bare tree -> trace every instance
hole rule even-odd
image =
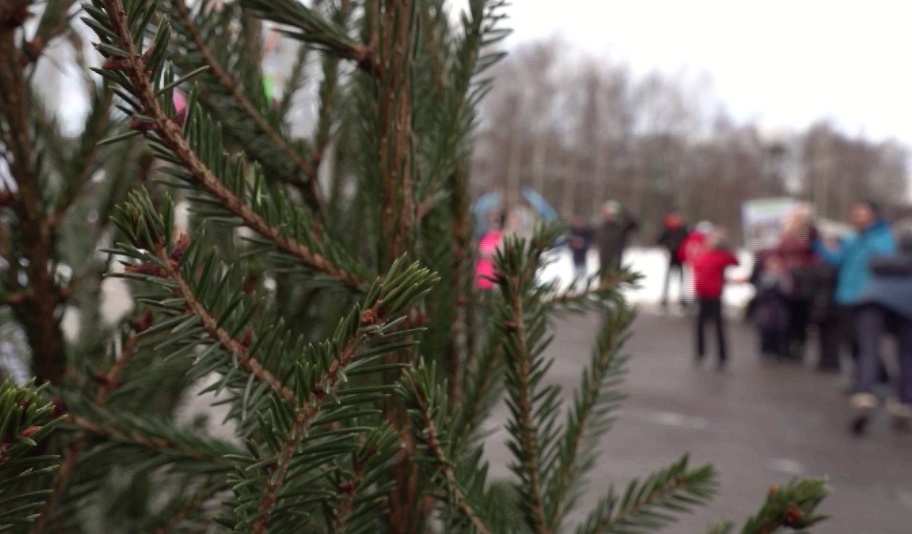
[[[572,62],[565,51],[573,47],[557,38],[520,44],[496,70],[494,88],[484,106],[475,159],[476,193],[502,188],[510,199],[515,199],[521,186],[528,185],[542,193],[565,217],[574,212],[593,214],[605,199],[619,200],[644,221],[644,236],[657,230],[661,213],[675,208],[691,220],[708,219],[729,227],[736,233],[740,228],[740,205],[751,198],[796,194],[810,200],[824,217],[841,218],[853,199],[872,198],[890,206],[906,199],[906,150],[894,142],[877,143],[845,135],[823,121],[801,133],[768,137],[755,124],[735,122],[724,110],[705,76],[654,72],[636,79],[625,65],[590,55],[574,54]]]

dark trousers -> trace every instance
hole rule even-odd
[[[683,305],[685,301],[684,294],[684,273],[682,263],[673,258],[669,262],[669,263],[664,282],[661,301],[662,305],[667,304],[672,275],[676,274],[677,276],[679,287],[679,302]]]
[[[787,341],[786,330],[777,326],[772,327],[760,327],[759,331],[760,335],[760,343],[761,355],[781,357],[786,353]]]
[[[810,300],[801,298],[790,298],[788,306],[789,307],[787,341],[790,351],[789,355],[798,359],[803,358],[803,353],[807,338],[807,331],[810,318]]]
[[[854,393],[872,393],[875,385],[881,377],[882,370],[881,347],[884,334],[888,327],[896,335],[897,356],[900,372],[899,389],[898,394],[900,402],[904,404],[912,404],[912,322],[880,306],[874,305],[866,305],[857,309],[855,313],[856,335],[859,351],[854,374],[853,387]]]
[[[856,310],[855,306],[840,305],[838,311],[838,321],[842,336],[842,342],[844,346],[848,348],[853,362],[857,361],[859,350],[857,339],[855,322]]]
[[[717,336],[717,346],[719,361],[724,363],[727,359],[726,340],[721,298],[709,299],[699,298],[699,308],[696,321],[696,347],[697,357],[702,359],[705,355],[706,349],[705,336],[706,323],[713,323]]]
[[[843,338],[843,343],[849,348],[852,361],[856,372],[859,365],[861,348],[858,334],[867,327],[859,325],[859,312],[862,308],[858,306],[853,306],[841,305],[838,310],[839,316],[839,323]],[[889,376],[877,351],[877,372],[876,377],[878,382],[884,383],[889,381]]]
[[[840,361],[839,357],[841,336],[840,322],[835,318],[828,318],[818,323],[817,328],[818,332],[819,358],[817,368],[822,371],[838,371],[840,368]]]

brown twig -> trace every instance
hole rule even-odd
[[[448,489],[459,509],[469,520],[475,529],[481,534],[490,534],[490,531],[472,507],[456,480],[455,474],[450,466],[452,465],[441,445],[438,432],[429,410],[425,396],[419,389],[417,395],[422,415],[424,429],[426,433],[425,441],[428,450],[437,461],[441,472],[444,476]]]
[[[517,345],[514,357],[516,361],[517,395],[515,402],[518,410],[519,440],[522,467],[528,478],[528,492],[534,524],[532,528],[534,532],[546,534],[552,532],[546,522],[541,490],[540,474],[538,468],[538,455],[532,404],[533,400],[529,382],[531,373],[528,349],[526,345],[524,313],[522,295],[515,290],[510,303],[514,320],[515,331],[508,335],[514,335]],[[521,287],[524,273],[520,273],[513,282],[515,288]]]
[[[545,301],[545,306],[564,304],[585,299],[590,296],[595,295],[607,290],[616,289],[622,284],[631,282],[634,277],[628,274],[623,275],[619,274],[611,274],[600,282],[597,286],[577,291],[567,291]]]
[[[224,465],[228,461],[220,456],[214,456],[203,454],[194,448],[184,449],[179,448],[171,441],[160,438],[150,438],[135,432],[128,432],[114,426],[104,426],[96,424],[80,416],[72,416],[67,420],[71,424],[80,427],[83,431],[93,435],[101,436],[133,444],[147,449],[159,451],[178,452],[188,458],[210,462],[214,464]]]
[[[64,218],[68,209],[78,197],[79,193],[91,174],[91,162],[97,152],[98,144],[94,142],[81,156],[79,163],[80,173],[70,184],[71,189],[68,194],[63,196],[55,207],[54,212],[47,220],[47,225],[52,229],[57,229]],[[108,126],[110,115],[105,113],[100,120],[93,124],[94,129],[83,133],[84,137],[99,139]],[[113,93],[107,91],[101,105],[108,108],[113,100]]]
[[[382,215],[383,234],[387,250],[386,260],[391,263],[405,252],[408,237],[414,224],[415,210],[413,195],[411,149],[411,121],[412,115],[411,74],[409,61],[411,33],[409,15],[411,2],[404,0],[374,15],[383,17],[384,41],[381,48],[387,55],[384,59],[384,75],[378,79],[379,115],[378,163],[383,194]]]
[[[28,64],[37,62],[54,37],[58,36],[66,26],[68,20],[68,16],[61,16],[57,24],[47,26],[47,31],[41,33],[37,33],[31,40],[24,43],[24,52],[20,60],[20,67],[26,67]],[[57,7],[57,14],[66,14],[74,2],[70,1]],[[44,26],[39,23],[39,27]],[[46,12],[45,16],[49,16]]]
[[[457,413],[459,428],[463,431],[453,438],[457,443],[459,451],[463,447],[463,443],[467,442],[471,437],[469,430],[482,410],[484,400],[498,376],[496,372],[498,363],[501,357],[499,353],[490,355],[484,366],[474,371],[475,376],[481,377],[481,381],[475,386],[474,395],[460,397],[460,409]],[[502,350],[492,348],[493,352]]]
[[[294,392],[286,386],[258,361],[250,352],[245,342],[236,340],[224,329],[219,326],[219,321],[212,315],[204,304],[198,300],[195,293],[185,279],[178,264],[172,257],[175,253],[166,251],[161,245],[155,252],[158,257],[165,266],[162,273],[165,278],[169,279],[177,285],[176,291],[185,302],[190,311],[199,319],[203,328],[211,338],[218,342],[221,346],[235,357],[240,364],[262,382],[268,385],[286,402],[293,406],[298,406],[298,400]]]
[[[29,89],[23,70],[19,65],[21,51],[16,45],[17,21],[27,14],[28,2],[5,0],[0,5],[0,58],[0,110],[6,115],[3,141],[13,160],[7,158],[12,176],[17,188],[16,194],[9,199],[18,220],[25,258],[29,261],[26,270],[31,291],[17,313],[25,328],[31,346],[36,356],[34,370],[39,380],[59,383],[65,372],[65,360],[62,335],[59,329],[57,317],[57,292],[52,272],[47,268],[53,258],[53,238],[45,223],[42,199],[38,187],[34,166],[34,146],[30,135],[33,130],[30,116]]]
[[[589,416],[595,406],[596,395],[593,395],[593,402],[574,404],[576,406],[582,405],[582,411],[577,413],[578,423],[575,427],[567,426],[575,430],[569,449],[570,455],[563,466],[563,470],[559,475],[556,495],[557,501],[554,506],[551,528],[556,528],[563,512],[563,508],[566,503],[566,491],[574,481],[574,477],[578,475],[578,468],[575,464],[585,435],[589,427],[590,420]],[[600,391],[605,370],[608,364],[605,360],[612,357],[618,337],[623,333],[623,322],[611,322],[612,328],[608,342],[604,346],[604,351],[599,356],[599,364],[590,369],[588,375],[589,381],[579,391]]]
[[[169,534],[195,510],[201,506],[214,495],[222,489],[217,486],[212,486],[199,492],[166,521],[164,525],[155,530],[155,534]]]
[[[85,440],[89,433],[88,428],[79,433],[69,445],[64,453],[59,467],[52,482],[50,493],[43,508],[33,527],[33,532],[42,532],[47,525],[52,520],[64,491],[75,469],[78,459],[85,447]],[[112,393],[119,385],[121,373],[134,354],[137,346],[137,340],[138,334],[134,333],[127,341],[120,356],[99,381],[100,387],[96,394],[94,401],[96,406],[103,407]]]
[[[283,235],[281,229],[271,225],[218,179],[193,150],[176,123],[167,116],[159,104],[155,91],[145,72],[145,61],[133,40],[121,0],[105,0],[106,10],[118,39],[118,43],[129,59],[124,66],[130,80],[133,92],[143,107],[145,115],[151,118],[152,122],[144,124],[158,135],[162,144],[172,151],[198,185],[219,201],[223,207],[236,215],[252,230],[271,241],[280,249],[300,259],[304,264],[338,279],[349,286],[360,287],[364,282],[359,277],[336,266],[327,258],[315,252],[303,243]]]
[[[0,32],[6,33],[7,32],[12,33],[24,24],[28,20],[35,15],[27,9],[31,3],[27,0],[2,0],[0,3]]]
[[[666,485],[656,488],[643,498],[635,501],[628,506],[620,510],[615,514],[600,522],[593,532],[607,532],[625,518],[655,501],[685,486],[689,483],[689,479],[685,476],[679,476],[672,480]]]
[[[334,532],[344,532],[346,527],[347,522],[352,511],[358,495],[358,491],[363,477],[363,463],[359,457],[353,468],[352,478],[339,484],[338,489],[344,493],[345,497],[334,516],[332,523]]]
[[[279,499],[279,494],[292,459],[308,425],[312,420],[322,409],[327,395],[324,384],[333,387],[337,381],[339,372],[353,361],[362,342],[361,328],[359,328],[327,370],[322,381],[318,383],[304,407],[299,410],[291,431],[282,444],[276,462],[275,471],[270,477],[264,490],[264,495],[260,502],[259,510],[260,516],[253,526],[253,531],[257,534],[265,533],[272,516],[272,512]]]

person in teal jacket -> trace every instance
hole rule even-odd
[[[818,239],[814,239],[814,249],[823,260],[837,269],[837,277],[835,300],[839,308],[839,321],[847,342],[850,347],[853,360],[857,361],[859,352],[857,332],[856,309],[860,298],[871,276],[869,263],[872,258],[894,255],[897,251],[897,245],[889,225],[881,216],[878,206],[874,202],[863,201],[854,203],[851,208],[850,217],[855,233],[848,236],[835,248],[828,247]],[[880,381],[886,381],[885,372],[881,366]]]
[[[869,261],[874,257],[894,255],[897,251],[896,242],[889,226],[880,216],[879,210],[873,202],[856,202],[851,209],[851,222],[856,232],[843,240],[837,248],[829,248],[819,240],[815,240],[814,248],[818,255],[838,270],[837,283],[835,298],[838,304],[844,306],[854,306],[870,277]]]

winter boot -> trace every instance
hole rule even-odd
[[[850,398],[850,403],[852,414],[850,421],[850,430],[855,435],[862,435],[865,431],[873,411],[878,406],[878,401],[877,397],[869,393],[855,393]]]

